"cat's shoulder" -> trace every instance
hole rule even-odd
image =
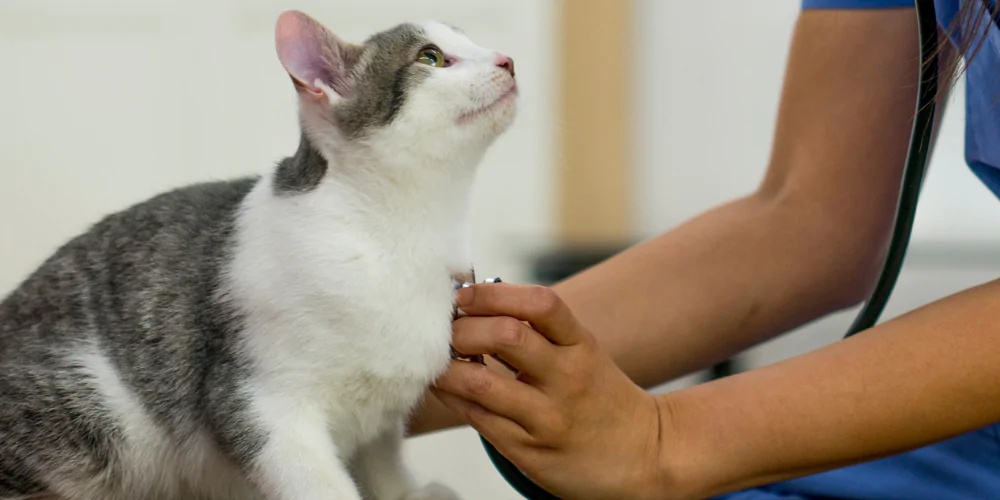
[[[195,183],[164,191],[124,208],[106,215],[92,223],[80,237],[85,238],[102,234],[124,232],[140,237],[144,234],[173,229],[184,231],[185,229],[194,231],[223,223],[229,223],[243,200],[260,179],[256,177],[243,178]]]
[[[219,244],[231,230],[236,213],[242,201],[257,183],[259,177],[244,177],[235,179],[195,183],[167,190],[104,216],[91,223],[81,232],[69,238],[61,245],[27,278],[26,282],[37,281],[40,275],[63,273],[97,259],[103,260],[127,258],[134,255],[148,255],[152,252],[166,252],[163,241],[174,241],[179,248],[196,243],[203,248]]]
[[[240,203],[259,181],[260,177],[244,177],[228,180],[208,181],[190,184],[162,192],[129,207],[106,218],[117,216],[148,212],[154,212],[166,215],[172,214],[183,215],[199,213],[206,214],[220,210],[228,211],[237,207]]]

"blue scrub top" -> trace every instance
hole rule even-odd
[[[717,500],[822,500],[839,499],[876,500],[979,500],[1000,498],[1000,423],[930,446],[899,455],[750,490],[716,497]],[[977,29],[988,30],[984,44],[966,70],[966,130],[965,157],[970,168],[995,195],[1000,196],[1000,28],[986,15]],[[847,9],[913,7],[913,0],[802,0],[802,9]],[[949,27],[960,6],[959,0],[935,0],[938,20],[943,27]],[[970,33],[957,33],[951,39],[956,42]]]

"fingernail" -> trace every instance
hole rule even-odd
[[[457,292],[456,303],[458,307],[468,306],[472,304],[474,297],[474,291],[473,287],[466,287],[461,289]]]

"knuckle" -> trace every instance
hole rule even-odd
[[[592,377],[586,370],[582,370],[575,366],[571,360],[567,359],[561,362],[556,368],[563,381],[562,386],[566,396],[574,398],[588,391],[592,384]]]
[[[573,383],[582,378],[578,372],[579,363],[577,361],[574,356],[564,355],[556,357],[552,360],[552,368],[561,379],[568,383]]]
[[[600,348],[589,334],[584,334],[580,336],[581,340],[575,347],[576,349],[575,355],[570,357],[575,359],[577,363],[584,362],[588,363],[592,362],[600,356],[601,354]]]
[[[555,313],[559,308],[561,303],[560,299],[552,288],[540,285],[534,285],[531,292],[532,305],[541,315],[549,315]]]
[[[490,393],[493,387],[493,383],[485,370],[478,370],[467,378],[466,387],[469,392],[474,395],[481,396]]]
[[[510,317],[498,318],[495,335],[495,339],[500,346],[507,348],[519,348],[525,343],[526,339],[525,328],[519,320]]]

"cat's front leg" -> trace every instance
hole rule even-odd
[[[400,420],[387,431],[383,433],[375,440],[360,449],[355,461],[355,468],[358,479],[366,493],[373,500],[461,500],[457,494],[443,485],[435,483],[420,487],[404,463],[402,452],[404,433],[404,421]]]
[[[346,465],[339,457],[338,451],[327,430],[326,424],[319,414],[290,403],[282,406],[269,405],[262,419],[265,438],[261,447],[245,465],[246,473],[265,500],[361,500],[361,495]]]

